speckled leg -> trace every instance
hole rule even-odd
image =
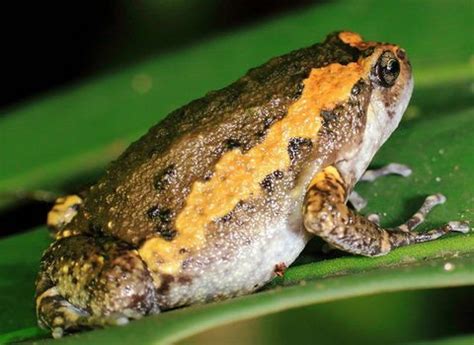
[[[64,333],[91,327],[110,325],[124,324],[131,318],[135,319],[147,314],[160,312],[156,302],[155,288],[146,266],[135,250],[129,248],[128,244],[109,238],[94,238],[80,235],[63,238],[53,243],[43,255],[41,268],[36,285],[36,308],[40,327],[51,329],[53,336],[60,337]]]
[[[346,187],[336,168],[330,166],[315,176],[307,192],[303,209],[305,229],[310,232],[321,237],[331,245],[339,249],[355,254],[367,256],[376,256],[386,254],[396,247],[433,240],[451,231],[466,232],[470,230],[467,224],[459,222],[451,222],[439,228],[421,233],[406,231],[405,226],[409,229],[415,226],[408,224],[414,224],[420,221],[409,221],[400,227],[389,230],[383,228],[351,210],[345,205],[346,193]],[[421,209],[412,219],[420,219],[419,214],[425,215],[436,203],[436,197],[429,197]]]

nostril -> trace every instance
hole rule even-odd
[[[404,60],[406,57],[406,53],[404,49],[400,48],[398,48],[396,52],[397,57],[400,59]]]

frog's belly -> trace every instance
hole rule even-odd
[[[304,248],[310,236],[303,228],[300,218],[292,221],[284,220],[270,224],[261,229],[254,229],[252,236],[247,236],[246,232],[236,233],[228,233],[223,236],[217,236],[207,248],[188,260],[184,268],[184,277],[175,277],[166,290],[159,294],[159,304],[161,309],[165,309],[195,303],[227,298],[252,292],[261,287],[275,276],[275,266],[284,263],[287,267],[294,261]]]

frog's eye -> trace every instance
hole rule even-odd
[[[385,51],[379,58],[377,62],[374,67],[374,73],[376,80],[381,86],[385,87],[389,87],[393,86],[399,74],[400,70],[400,64],[394,54],[390,51]]]

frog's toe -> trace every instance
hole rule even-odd
[[[47,290],[37,297],[36,302],[36,306],[38,318],[38,323],[41,328],[50,329],[54,338],[61,338],[66,332],[76,331],[86,327],[87,321],[90,316],[86,311],[76,307],[70,303],[59,294],[55,286]]]
[[[448,227],[449,226],[451,232],[458,232],[466,234],[467,233],[470,231],[470,227],[468,223],[467,222],[459,221],[452,221],[448,223]]]
[[[61,296],[57,291],[56,286],[46,291],[37,298],[37,306],[38,322],[40,327],[51,329],[52,338],[61,338],[63,335],[85,329],[89,329],[93,327],[116,326],[120,326],[128,324],[130,320],[142,318],[143,314],[131,309],[127,309],[110,315],[93,315],[85,310],[77,307],[73,305]]]

